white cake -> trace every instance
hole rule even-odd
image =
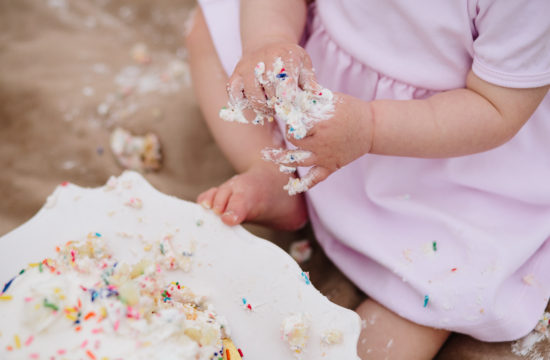
[[[254,236],[241,227],[227,227],[216,216],[197,205],[158,193],[138,173],[128,172],[99,189],[85,189],[69,184],[59,186],[36,216],[28,222],[0,239],[0,359],[172,359],[187,360],[224,358],[226,351],[223,340],[230,337],[246,359],[357,359],[356,346],[361,324],[357,315],[330,302],[316,290],[293,259],[275,245]],[[337,341],[327,341],[327,334],[337,334]],[[308,319],[306,324],[288,319]]]

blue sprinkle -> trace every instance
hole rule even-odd
[[[12,283],[15,279],[15,277],[13,278],[5,284],[3,289],[1,293],[2,293],[2,294],[6,292],[11,285]]]
[[[247,301],[246,298],[242,298],[243,305],[246,305]]]
[[[93,290],[90,290],[91,294],[91,300],[93,303],[98,296],[100,294],[95,290],[91,289]]]
[[[423,307],[427,307],[429,300],[429,295],[425,295],[424,299],[424,303]]]
[[[97,237],[101,237],[102,235],[100,233],[96,232],[95,235]]]
[[[305,281],[306,285],[312,284],[311,283],[306,273],[304,272],[301,273],[301,274]]]
[[[278,78],[279,78],[283,79],[287,77],[287,74],[285,73],[280,73],[275,76]]]

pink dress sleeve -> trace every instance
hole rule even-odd
[[[474,56],[472,70],[479,77],[491,83],[505,87],[518,88],[529,88],[542,86],[550,84],[550,0],[514,0],[510,1],[496,0],[478,0],[477,5],[477,13],[474,24],[477,31],[477,37],[474,41]]]

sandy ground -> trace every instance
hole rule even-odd
[[[157,133],[163,145],[164,165],[160,171],[146,174],[146,178],[161,191],[188,200],[194,200],[197,194],[233,175],[233,170],[216,146],[202,121],[200,111],[194,98],[186,62],[187,56],[184,42],[185,24],[194,2],[187,0],[87,0],[0,0],[0,199],[0,236],[26,221],[41,207],[49,193],[64,180],[91,187],[103,185],[110,175],[118,175],[123,170],[117,163],[109,147],[109,134],[118,125],[137,134]],[[330,263],[316,244],[309,228],[293,233],[276,232],[256,226],[247,226],[251,231],[278,244],[287,250],[293,241],[306,238],[313,241],[313,258],[302,265],[310,273],[313,283],[332,300],[346,307],[354,308],[364,296]],[[522,359],[511,352],[511,343],[481,343],[466,336],[453,335],[436,358],[441,360],[462,359]],[[533,345],[525,344],[527,359],[550,359],[550,343],[546,340]],[[150,62],[144,64],[131,52],[137,43],[147,45]]]

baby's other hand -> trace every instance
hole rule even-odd
[[[308,132],[305,138],[298,140],[291,136],[287,136],[288,140],[296,146],[297,150],[264,149],[264,157],[280,165],[290,167],[305,166],[313,166],[307,175],[301,179],[306,188],[310,188],[328,177],[332,173],[370,151],[372,147],[373,135],[373,117],[369,103],[348,95],[340,93],[335,93],[335,108],[332,118],[317,122]]]
[[[244,54],[229,80],[227,88],[230,104],[235,107],[247,108],[253,110],[256,115],[257,121],[263,123],[263,117],[273,117],[275,98],[277,94],[277,82],[270,79],[274,78],[285,81],[286,88],[293,88],[310,89],[317,86],[312,69],[312,64],[309,56],[303,48],[296,44],[284,42],[273,42],[258,48],[250,50]]]

